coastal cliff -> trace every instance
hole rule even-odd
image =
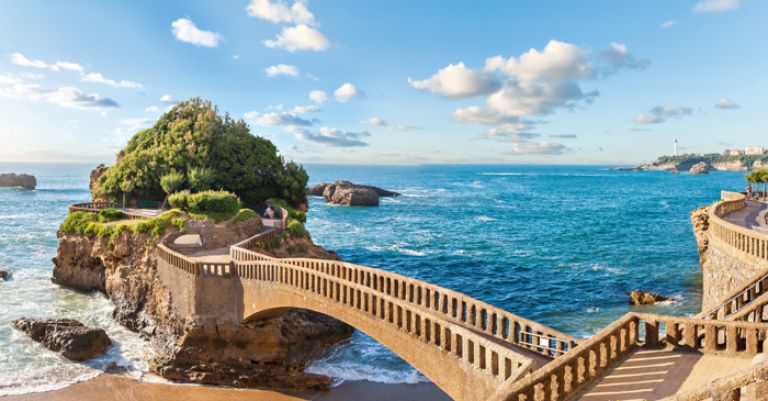
[[[77,233],[58,233],[59,247],[54,263],[53,282],[79,290],[104,292],[116,306],[112,316],[124,326],[145,336],[158,352],[151,364],[152,370],[161,376],[171,380],[242,387],[270,387],[300,389],[321,389],[330,386],[330,378],[302,372],[305,365],[337,342],[349,337],[353,331],[349,326],[317,313],[293,310],[265,320],[244,324],[180,313],[174,305],[184,301],[174,297],[170,288],[160,279],[156,246],[162,239],[153,235],[123,231],[111,238]],[[217,225],[190,220],[183,233],[195,232],[210,238],[220,238],[227,232],[226,242],[243,240],[261,227],[257,217],[248,222]],[[276,254],[308,255],[335,258],[335,254],[322,250],[307,238],[272,250]],[[182,233],[171,227],[165,236],[177,236]],[[283,248],[293,244],[290,252]]]
[[[641,164],[635,167],[623,168],[617,170],[667,171],[688,171],[697,164],[702,163],[708,170],[715,171],[747,171],[764,167],[768,162],[768,155],[732,155],[710,154],[686,154],[678,156],[661,156],[655,162]]]

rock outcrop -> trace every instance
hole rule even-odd
[[[334,183],[323,183],[315,185],[308,189],[307,194],[310,196],[322,196],[329,202],[335,204],[349,206],[379,206],[379,197],[389,197],[400,196],[400,194],[395,192],[371,186],[354,184],[349,181],[338,181]]]
[[[690,218],[695,238],[697,243],[697,247],[700,261],[700,266],[704,266],[707,260],[707,251],[709,243],[709,237],[708,233],[709,223],[709,212],[710,206],[702,206],[691,212],[691,216]]]
[[[99,183],[99,179],[109,168],[101,164],[95,168],[91,172],[89,178],[89,188],[91,196],[94,201],[106,201],[109,199],[102,198],[97,195],[100,191]]]
[[[245,324],[178,312],[173,306],[183,301],[171,297],[171,290],[160,278],[156,245],[162,240],[149,234],[140,234],[123,231],[112,240],[81,234],[59,234],[59,246],[53,276],[56,283],[78,289],[103,291],[115,305],[113,316],[118,322],[148,338],[157,352],[157,357],[151,361],[151,370],[170,380],[240,387],[273,387],[303,390],[328,388],[331,378],[303,372],[305,365],[336,343],[349,337],[354,329],[342,323],[314,312],[291,310],[265,320]],[[205,222],[188,221],[183,233],[200,233],[205,249],[242,240],[254,234],[261,226],[260,220],[215,225]],[[166,236],[182,235],[174,227]],[[287,252],[276,248],[273,252]]]
[[[38,320],[26,318],[20,318],[11,322],[15,328],[24,332],[34,340],[41,343],[50,350],[61,353],[66,358],[77,361],[87,360],[104,353],[112,343],[103,329],[87,327],[78,321],[71,319],[50,319]]]
[[[4,270],[0,270],[0,282],[4,281],[8,281],[10,280],[12,275],[11,274],[10,272]]]
[[[709,165],[705,162],[699,162],[690,167],[691,168],[687,171],[691,174],[708,174],[709,172]]]
[[[666,297],[661,295],[643,291],[635,290],[629,293],[629,299],[630,305],[640,305],[653,304],[657,302],[668,301],[672,300],[672,298]]]
[[[11,173],[9,174],[0,174],[0,187],[17,187],[26,189],[31,190],[35,190],[37,182],[35,177],[31,175],[25,174],[15,174]]]

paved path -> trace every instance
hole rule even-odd
[[[581,401],[656,400],[695,389],[712,381],[713,379],[726,376],[736,371],[750,366],[752,358],[745,358],[711,355],[662,349],[640,348],[630,354],[624,361],[614,368],[609,370],[603,378],[596,381],[581,397]]]
[[[747,206],[742,210],[729,214],[724,217],[725,220],[734,224],[764,232],[768,232],[768,224],[766,224],[766,213],[768,213],[768,204],[762,202],[746,201]]]

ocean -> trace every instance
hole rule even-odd
[[[745,184],[742,172],[717,172],[707,175],[672,174],[665,172],[612,171],[607,166],[455,165],[385,166],[307,165],[311,184],[344,179],[401,192],[401,197],[383,199],[379,208],[353,208],[330,205],[320,198],[311,198],[307,227],[316,243],[338,252],[344,260],[408,275],[462,292],[578,337],[587,337],[629,310],[627,293],[636,288],[673,296],[674,301],[642,309],[659,313],[689,315],[699,311],[701,281],[696,246],[688,218],[691,210],[719,199],[720,190],[742,190]],[[101,294],[85,294],[61,288],[49,282],[57,246],[56,229],[66,215],[69,204],[88,200],[88,176],[92,165],[0,163],[0,172],[33,173],[38,179],[37,191],[0,188],[0,269],[12,271],[13,279],[0,285],[0,396],[59,388],[94,376],[110,365],[124,366],[132,377],[148,380],[161,380],[148,373],[147,359],[153,354],[146,341],[111,320],[112,303]],[[66,316],[105,328],[116,343],[106,355],[84,364],[69,362],[11,328],[10,321],[21,316],[35,317]],[[310,365],[309,370],[343,380],[366,380],[395,383],[426,381],[401,359],[359,331],[348,341]]]

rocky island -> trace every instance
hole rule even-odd
[[[333,183],[322,183],[314,185],[307,190],[307,195],[310,196],[324,197],[327,202],[340,205],[351,206],[379,206],[379,197],[393,197],[400,196],[399,193],[371,186],[355,184],[349,181],[337,181]]]
[[[306,174],[301,166],[283,161],[272,142],[250,133],[245,123],[220,116],[210,103],[196,98],[178,104],[160,118],[153,127],[136,134],[119,154],[115,164],[109,167],[99,166],[91,176],[92,199],[103,200],[73,207],[58,233],[59,244],[52,281],[68,288],[105,293],[115,305],[114,318],[126,327],[145,336],[158,352],[150,366],[154,372],[170,380],[241,387],[274,387],[306,390],[328,388],[331,378],[302,372],[305,365],[334,344],[349,337],[353,331],[350,326],[315,312],[293,309],[246,323],[227,318],[226,307],[218,314],[205,314],[192,297],[192,290],[176,288],[176,279],[163,279],[159,249],[199,260],[199,266],[218,266],[229,257],[228,247],[267,230],[276,221],[263,221],[256,211],[268,204],[287,205],[287,224],[269,245],[267,252],[276,255],[337,259],[335,254],[315,245],[302,225],[303,212],[292,207],[305,207]],[[129,214],[132,209],[115,210],[108,207],[116,203],[140,205],[148,199],[174,208],[138,218]],[[197,238],[192,248],[177,239],[183,236]],[[215,293],[204,303],[218,306]],[[181,150],[172,145],[182,141],[190,145]],[[271,171],[270,176],[256,171]]]
[[[35,177],[31,175],[25,174],[21,174],[7,173],[5,174],[0,174],[0,187],[14,187],[32,190],[36,189],[37,182]]]

